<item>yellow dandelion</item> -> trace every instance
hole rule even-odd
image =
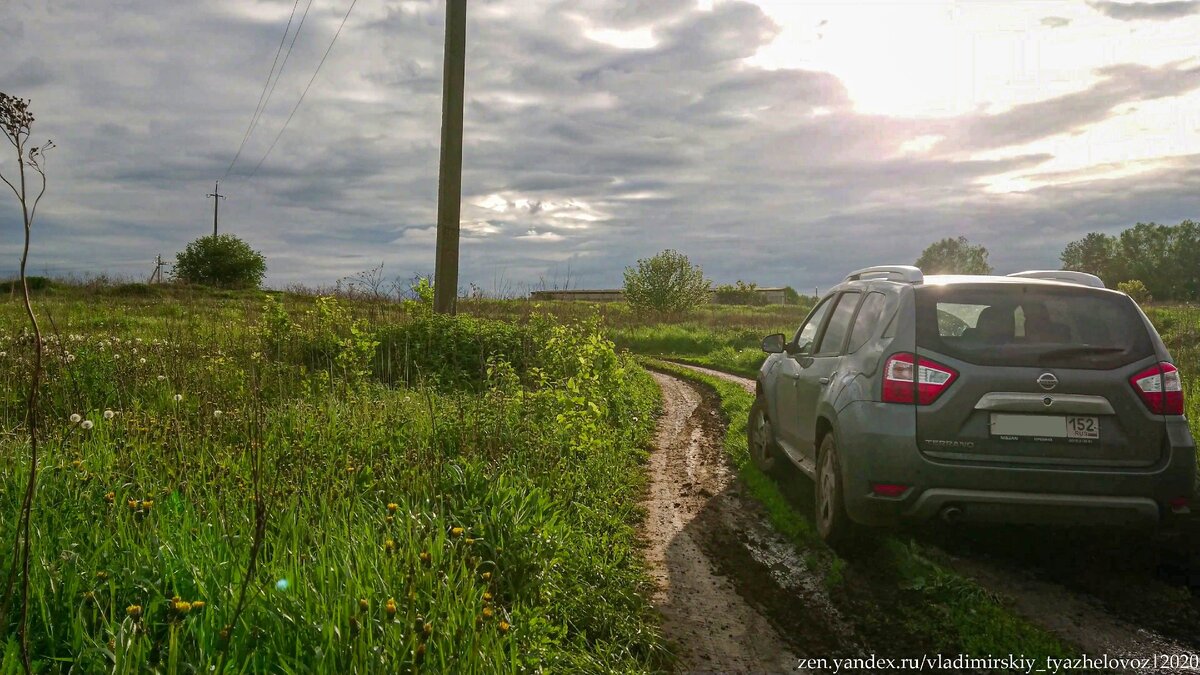
[[[360,611],[365,612],[369,611],[370,605],[369,601],[365,598],[361,598],[358,603],[359,605]]]
[[[422,631],[426,637],[431,636],[433,631],[433,627],[431,623],[424,623],[422,627]]]
[[[385,611],[389,619],[394,618],[397,611],[397,607],[395,602],[393,598],[389,598],[386,602],[385,607]]]
[[[126,609],[127,616],[135,620],[137,620],[141,617],[142,613],[142,607],[139,605],[133,604],[135,605],[129,605]]]
[[[465,543],[469,545],[473,545],[474,544],[476,540],[472,538],[465,538]]]
[[[83,593],[83,599],[90,601],[95,600],[95,593],[92,591],[88,591]]]
[[[100,570],[95,573],[96,579],[102,581],[108,579],[108,574],[105,570]]]
[[[202,610],[206,605],[205,601],[200,600],[196,600],[191,603],[191,610]]]
[[[499,628],[500,632],[505,633],[509,631],[511,627],[508,622],[502,620],[499,624]]]
[[[394,516],[388,515],[385,520],[387,524],[393,524],[394,522]]]
[[[492,575],[491,572],[484,572],[481,576],[482,580],[486,582],[490,580]]]
[[[104,499],[108,504],[113,504],[115,499],[115,493],[111,491],[104,495]]]
[[[385,552],[390,554],[395,552],[396,548],[396,543],[393,539],[389,539],[385,540],[384,546]]]
[[[127,502],[128,508],[131,510],[136,510],[139,506],[138,500],[130,499]]]
[[[387,510],[392,513],[395,513],[398,509],[398,504],[394,503],[388,503],[387,506]]]
[[[431,554],[427,551],[423,551],[419,553],[419,557],[422,563],[429,564],[431,561]]]
[[[172,603],[172,609],[177,613],[181,615],[185,615],[190,612],[192,608],[192,604],[189,602],[181,600],[177,600]]]
[[[489,619],[493,617],[494,611],[489,607],[483,607],[482,614],[485,619]]]
[[[143,511],[147,511],[151,510],[154,505],[154,500],[142,500],[141,504]]]
[[[458,537],[462,535],[465,530],[461,527],[453,527],[450,534],[454,537]]]
[[[483,599],[486,601],[490,602],[491,601],[493,597],[491,593],[486,591],[483,595]]]

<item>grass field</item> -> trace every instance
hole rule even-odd
[[[31,653],[36,671],[202,673],[223,662],[234,672],[400,672],[421,665],[438,672],[493,672],[543,668],[552,672],[656,671],[669,659],[644,593],[647,584],[634,534],[646,444],[653,429],[658,390],[643,369],[617,353],[595,324],[531,316],[519,323],[435,317],[418,305],[351,309],[333,300],[293,299],[284,306],[254,294],[61,292],[39,296],[47,355],[41,470],[32,521],[33,553],[28,620]],[[0,304],[0,541],[11,546],[28,467],[22,424],[25,379],[32,348],[16,302]],[[0,650],[0,673],[20,672],[17,601],[9,605]],[[9,578],[12,551],[0,550],[0,581]]]

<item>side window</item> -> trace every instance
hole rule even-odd
[[[819,329],[832,303],[831,299],[827,298],[813,311],[808,320],[799,330],[794,341],[797,353],[813,354],[813,344]]]
[[[841,295],[837,305],[831,315],[827,326],[814,353],[827,355],[840,353],[844,341],[850,329],[855,310],[862,293],[854,292],[848,292]]]
[[[871,292],[864,299],[854,323],[849,344],[847,348],[847,353],[854,353],[864,345],[875,331],[881,319],[886,304],[886,298],[882,293]]]

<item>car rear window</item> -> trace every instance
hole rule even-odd
[[[952,284],[920,287],[917,292],[917,338],[919,347],[981,365],[1110,369],[1153,355],[1153,344],[1140,314],[1131,300],[1121,295],[1080,287],[1013,284]]]

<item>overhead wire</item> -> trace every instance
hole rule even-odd
[[[290,113],[266,152],[246,178],[253,177],[266,160],[290,123],[303,102],[307,93],[315,81],[321,69],[342,31],[358,0],[352,0],[350,5],[331,41],[324,53],[313,74]]]
[[[272,65],[257,106],[237,151],[233,159],[222,177],[227,177],[232,171],[246,144],[255,130],[271,99],[289,59],[313,2],[309,0],[296,29],[280,64],[279,56],[290,31],[300,0],[295,0],[294,5]],[[278,62],[278,71],[274,68]]]

